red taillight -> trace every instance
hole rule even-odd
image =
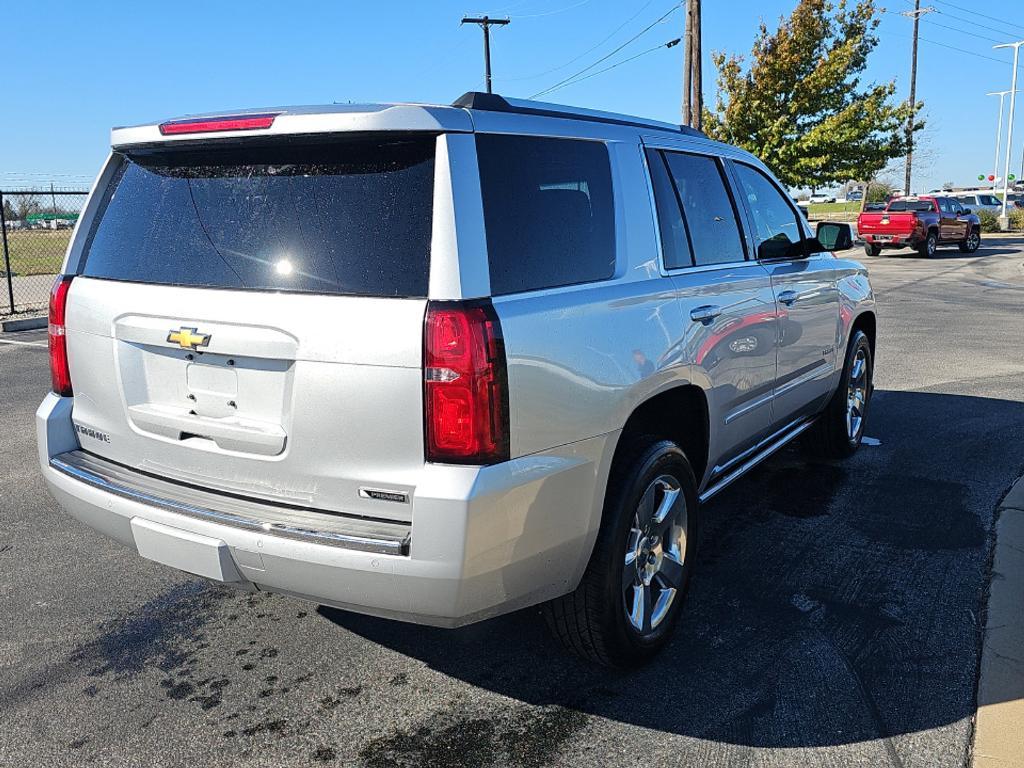
[[[48,338],[52,391],[61,396],[69,396],[73,394],[67,354],[65,319],[67,296],[73,276],[58,275],[52,287],[49,300]]]
[[[261,114],[259,115],[241,115],[171,121],[161,124],[159,128],[162,135],[170,135],[196,133],[246,130],[271,128],[277,114]]]
[[[426,315],[424,341],[424,393],[427,460],[432,462],[474,464],[497,463],[509,459],[507,376],[504,351],[498,319],[490,303],[430,302]]]

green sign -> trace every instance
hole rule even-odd
[[[80,213],[33,213],[26,216],[26,221],[42,221],[65,220],[69,220],[74,221],[78,219]]]

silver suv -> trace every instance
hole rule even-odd
[[[700,505],[798,435],[820,456],[847,457],[859,446],[870,397],[876,322],[866,269],[831,252],[851,247],[848,225],[821,225],[814,235],[783,188],[754,156],[677,125],[469,93],[450,106],[395,105],[292,108],[203,116],[113,130],[112,152],[87,203],[52,294],[49,331],[52,389],[37,412],[40,459],[49,489],[71,515],[155,561],[242,589],[275,591],[354,611],[426,624],[456,626],[540,603],[555,633],[586,658],[617,666],[641,663],[665,644],[678,618],[695,558]]]

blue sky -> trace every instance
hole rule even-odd
[[[447,103],[465,91],[482,88],[481,37],[478,27],[458,26],[464,12],[511,16],[513,24],[492,33],[495,90],[512,96],[530,96],[594,62],[673,8],[673,0],[448,0],[353,2],[222,2],[54,2],[9,4],[3,13],[5,80],[0,137],[0,185],[48,179],[72,183],[92,178],[106,154],[110,127],[195,112],[236,107],[341,101],[425,101]],[[915,189],[927,189],[946,181],[964,184],[992,169],[998,100],[985,92],[1009,88],[1011,51],[992,51],[993,42],[1024,38],[1024,4],[1008,2],[983,5],[998,20],[973,16],[968,0],[927,0],[937,10],[922,22],[917,96],[925,101],[928,122]],[[682,45],[657,51],[545,97],[549,100],[679,122]],[[709,1],[704,4],[704,49],[748,52],[761,17],[771,26],[795,5],[795,0]],[[906,97],[909,74],[911,22],[897,13],[911,7],[910,0],[887,0],[877,49],[868,70],[869,80],[897,80],[900,98]],[[684,14],[677,10],[596,70],[682,34]],[[1024,120],[1017,119],[1013,164],[1020,176]],[[705,99],[714,99],[714,69],[705,56]],[[603,44],[599,43],[635,14],[633,19]]]

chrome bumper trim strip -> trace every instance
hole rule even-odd
[[[222,510],[218,510],[160,496],[113,481],[92,470],[84,468],[73,451],[50,458],[49,463],[50,467],[74,479],[114,495],[171,512],[195,518],[269,535],[379,554],[398,555],[408,555],[410,539],[409,532],[400,533],[401,529],[409,527],[398,524],[391,525],[397,532],[379,537],[314,529],[277,522],[262,521]],[[261,506],[254,503],[252,507],[256,510]]]

